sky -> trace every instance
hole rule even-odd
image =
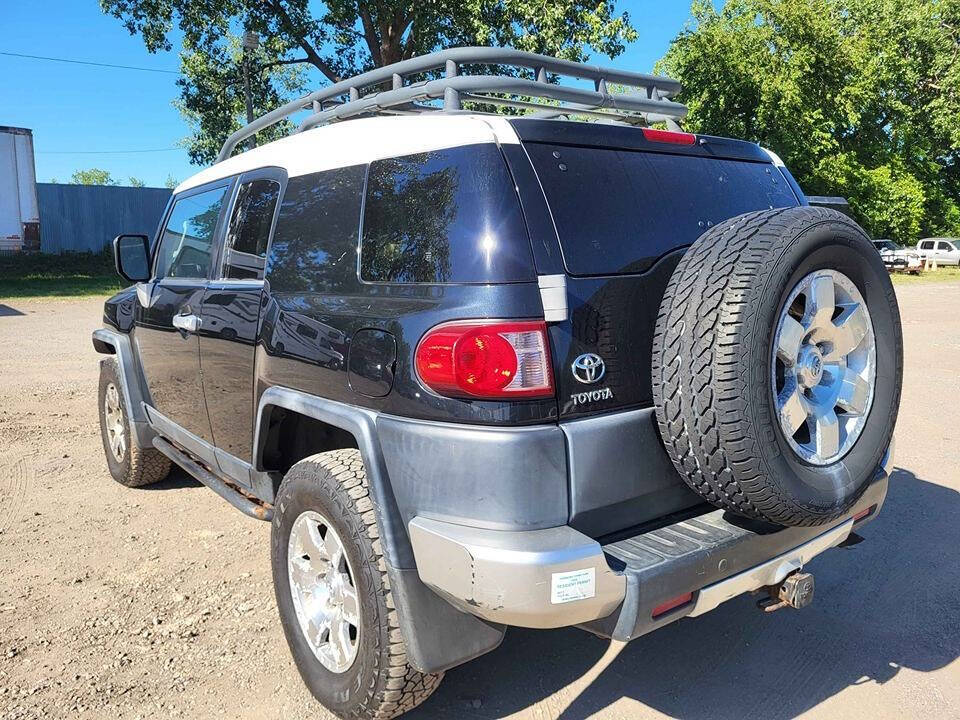
[[[180,95],[175,84],[179,65],[176,40],[173,52],[148,54],[139,36],[131,36],[119,20],[101,13],[97,0],[45,0],[41,3],[6,1],[0,17],[0,53],[14,53],[147,68],[150,72],[37,60],[0,54],[0,125],[32,128],[38,182],[68,182],[74,170],[98,167],[106,170],[123,185],[133,176],[152,186],[162,186],[169,176],[180,182],[201,169],[190,164],[186,151],[177,145],[190,131],[172,102]],[[640,38],[610,65],[648,73],[689,17],[690,0],[619,0],[619,8],[629,11]],[[609,59],[598,56],[591,60],[604,65]]]

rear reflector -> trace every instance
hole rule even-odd
[[[876,508],[876,504],[865,509],[860,511],[853,516],[853,521],[856,522],[870,515]]]
[[[658,617],[666,614],[673,610],[686,605],[692,602],[693,595],[692,591],[684,594],[655,607],[652,612],[652,618],[656,619]]]
[[[689,133],[679,132],[648,128],[641,128],[645,139],[653,142],[670,143],[684,145],[693,145],[696,140],[696,135]]]
[[[554,395],[545,321],[463,321],[440,325],[428,331],[420,341],[415,354],[416,370],[422,382],[437,393],[448,396],[496,399],[519,397],[548,397]]]

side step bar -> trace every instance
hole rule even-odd
[[[166,440],[158,436],[153,439],[152,443],[154,447],[195,478],[229,502],[229,503],[249,517],[260,520],[269,521],[273,518],[273,508],[254,502],[210,472]]]

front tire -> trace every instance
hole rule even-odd
[[[112,357],[101,361],[98,400],[101,434],[105,456],[109,471],[114,480],[127,487],[141,487],[161,481],[169,474],[172,462],[155,448],[140,448],[133,442],[129,408],[126,401],[116,359]]]
[[[443,674],[423,674],[406,662],[406,651],[384,561],[375,512],[369,495],[362,457],[357,449],[341,449],[311,456],[295,464],[286,475],[277,494],[271,537],[271,560],[276,598],[284,633],[302,679],[317,700],[340,717],[360,720],[393,718],[424,702],[439,684]]]

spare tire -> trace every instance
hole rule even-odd
[[[902,378],[902,333],[897,302],[889,275],[865,232],[845,214],[823,208],[799,207],[755,212],[736,217],[711,228],[689,248],[672,275],[661,304],[653,344],[652,380],[657,421],[668,455],[685,481],[708,502],[738,514],[790,526],[822,525],[845,514],[870,484],[890,443],[898,411]]]

